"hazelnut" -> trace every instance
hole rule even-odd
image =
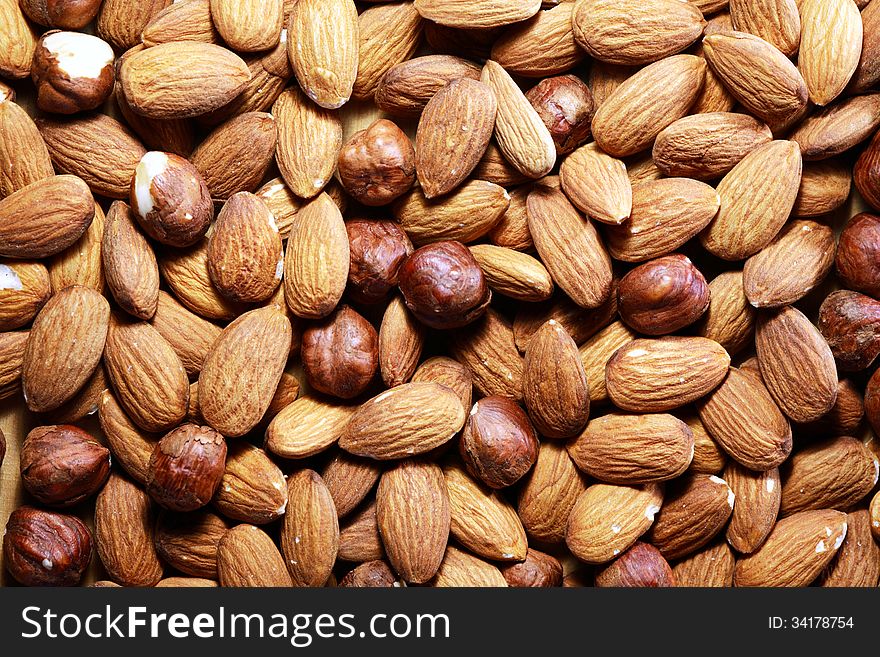
[[[304,371],[311,386],[321,392],[345,399],[353,398],[363,392],[373,379],[378,367],[378,335],[373,326],[363,317],[347,305],[342,305],[328,317],[310,326],[303,332],[301,357]]]
[[[148,492],[161,506],[174,511],[192,511],[204,506],[210,502],[224,474],[227,449],[224,437],[210,427],[186,423],[168,433],[154,447],[149,463],[146,483]]]
[[[24,506],[12,512],[7,523],[3,546],[6,568],[15,580],[27,586],[73,586],[79,583],[91,560],[92,552],[92,540],[88,528],[77,518],[70,515],[47,511],[28,506]]]
[[[818,325],[819,329],[829,346],[841,370],[851,371],[864,370],[872,364],[880,352],[880,301],[859,293],[847,290],[838,290],[829,295],[823,302],[820,308]]]
[[[471,475],[479,479],[492,488],[502,488],[512,485],[530,470],[537,458],[539,444],[530,420],[521,407],[512,400],[502,396],[488,396],[473,405],[462,432],[459,446],[461,456]]]
[[[875,435],[880,435],[880,367],[873,374],[867,383],[864,396],[864,413]]]
[[[23,13],[34,22],[44,26],[69,30],[78,30],[85,27],[94,20],[100,8],[102,0],[19,0],[19,4]]]
[[[393,221],[362,220],[358,219],[346,222],[350,248],[350,263],[349,274],[350,294],[355,301],[366,304],[377,303],[384,300],[390,291],[398,283],[398,272],[403,262],[413,251],[413,247],[406,233]]]
[[[375,560],[362,563],[347,573],[339,582],[339,587],[373,588],[384,587],[397,587],[404,586],[385,561],[381,560]]]
[[[214,215],[214,207],[206,182],[193,164],[178,155],[151,150],[143,156],[137,166],[130,187],[131,208],[139,224],[150,237],[166,245],[177,247],[186,247],[198,242],[206,233]]]
[[[527,552],[526,559],[522,562],[505,564],[499,567],[509,587],[528,588],[534,588],[557,587],[562,585],[563,573],[561,564],[555,557],[529,548]]]
[[[31,495],[44,504],[66,507],[76,504],[96,493],[105,484],[110,472],[110,451],[82,429],[69,425],[53,425],[34,428],[27,436],[22,445],[20,457],[21,476],[24,487]]]
[[[853,179],[859,192],[867,203],[876,210],[880,210],[880,133],[877,133],[859,157],[853,169]]]
[[[854,216],[846,225],[840,234],[836,256],[836,267],[838,276],[845,287],[868,295],[875,298],[880,298],[880,216],[866,213],[862,213]]]
[[[591,134],[591,123],[594,111],[594,104],[591,92],[586,84],[577,77],[569,74],[544,79],[526,93],[526,97],[550,132],[559,155],[569,154],[588,140]]]
[[[430,327],[438,329],[460,328],[481,317],[491,300],[491,294],[481,269],[468,248],[459,242],[445,241],[427,245],[414,251],[401,266],[399,273],[399,286],[407,306],[418,320]]]
[[[645,263],[633,269],[620,280],[618,291],[619,313],[624,322],[636,331],[649,335],[663,335],[674,332],[693,323],[702,316],[709,306],[710,292],[705,278],[686,256],[679,254],[672,254]]]
[[[343,187],[354,199],[367,206],[379,206],[388,204],[410,189],[415,179],[415,153],[410,140],[397,125],[387,119],[378,119],[366,129],[354,133],[340,151],[338,162],[338,171]]]
[[[103,104],[113,90],[115,81],[114,52],[109,44],[97,37],[87,34],[54,30],[43,35],[39,41],[34,52],[31,74],[37,93],[37,106],[43,111],[64,114],[71,114],[96,108]]]
[[[633,588],[656,587],[674,587],[675,583],[673,572],[667,561],[655,547],[649,544],[637,541],[632,547],[597,573],[595,577],[595,586],[600,587],[629,587]]]

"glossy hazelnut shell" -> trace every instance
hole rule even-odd
[[[827,342],[841,370],[850,371],[864,370],[872,364],[880,352],[880,301],[859,293],[847,290],[838,290],[826,297],[820,308],[818,326],[821,333]]]
[[[169,510],[183,512],[197,510],[210,502],[224,474],[227,449],[224,437],[210,427],[186,423],[166,434],[155,446],[149,462],[147,478],[147,491],[160,505]]]
[[[880,216],[866,213],[861,213],[853,216],[840,233],[835,262],[838,276],[845,287],[868,295],[875,298],[880,298]]]
[[[394,123],[385,119],[379,119],[366,129],[354,133],[341,149],[338,160],[339,177],[344,188],[354,199],[367,206],[379,206],[389,204],[411,188],[415,180],[415,153],[411,142],[404,132]]]
[[[413,247],[408,236],[395,222],[389,221],[356,219],[346,222],[350,248],[349,293],[353,300],[366,304],[378,303],[386,299],[391,289],[397,285],[399,269],[404,261],[413,251]]]
[[[79,583],[91,560],[92,552],[92,541],[89,529],[77,518],[70,515],[47,511],[24,505],[10,515],[3,540],[3,549],[6,568],[16,581],[28,586],[73,586]]]
[[[591,124],[594,112],[594,101],[588,86],[574,75],[562,75],[544,79],[526,93],[526,97],[535,109],[538,115],[550,132],[559,155],[570,153],[586,142],[591,134]]]

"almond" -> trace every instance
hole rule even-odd
[[[634,339],[635,335],[626,325],[619,321],[615,321],[598,332],[583,344],[579,350],[585,373],[587,377],[591,403],[601,403],[609,400],[606,384],[606,365],[608,361],[617,350]]]
[[[585,310],[563,295],[558,295],[548,303],[520,308],[515,316],[513,324],[517,347],[524,352],[533,336],[546,322],[552,319],[568,332],[577,345],[583,344],[611,322],[617,315],[617,296],[615,288],[607,301],[595,310]]]
[[[584,58],[584,54],[575,39],[572,27],[572,18],[574,3],[566,2],[546,10],[538,12],[534,17],[506,31],[492,46],[491,59],[497,62],[506,70],[514,74],[530,77],[543,77],[565,72],[577,65]]]
[[[862,8],[861,16],[863,27],[863,38],[861,58],[852,79],[851,88],[856,92],[863,92],[870,88],[880,77],[880,58],[878,58],[878,42],[876,29],[880,15],[880,7],[870,7],[870,3]]]
[[[266,433],[266,449],[283,458],[304,458],[319,453],[337,441],[343,434],[349,420],[358,407],[311,396],[303,396],[281,410],[270,423]]]
[[[14,332],[0,332],[0,400],[19,394],[21,389],[20,381],[22,365],[29,331],[16,331]]]
[[[845,204],[849,197],[852,186],[852,172],[847,163],[835,158],[828,161],[804,164],[799,192],[792,210],[792,217],[816,217],[834,212]]]
[[[396,296],[388,305],[383,317],[379,333],[379,363],[382,379],[386,386],[390,388],[405,383],[411,379],[419,363],[425,341],[424,328],[407,309],[402,297]]]
[[[264,451],[244,441],[235,441],[229,445],[224,473],[212,502],[217,509],[225,516],[232,519],[259,525],[271,522],[282,516],[286,510],[288,501],[287,492],[287,483],[282,472],[269,458]]]
[[[155,15],[172,3],[172,0],[149,0],[133,3],[126,0],[106,0],[102,3],[97,22],[97,32],[100,37],[111,44],[116,50],[123,51],[133,47],[140,42],[142,31]]]
[[[0,278],[3,282],[0,286],[0,330],[6,331],[22,327],[30,323],[40,309],[53,293],[48,271],[44,265],[35,261],[0,261]]]
[[[533,16],[540,10],[541,0],[415,0],[415,7],[424,18],[445,26],[473,29],[479,29],[497,27],[525,20]]]
[[[794,56],[797,52],[801,36],[801,20],[799,12],[800,0],[731,0],[729,7],[732,24],[736,30],[753,34],[772,44],[788,57]]]
[[[137,318],[147,320],[151,318],[155,313],[158,302],[159,286],[159,272],[157,262],[151,246],[136,224],[130,207],[124,201],[115,201],[107,214],[101,249],[104,271],[107,284],[116,302],[123,310]]]
[[[540,261],[526,254],[508,248],[485,244],[470,247],[470,251],[482,270],[489,286],[493,291],[521,301],[534,302],[546,300],[552,295],[554,287],[550,275]]]
[[[621,161],[605,153],[593,142],[576,150],[565,158],[560,167],[560,181],[562,189],[574,205],[593,219],[603,223],[615,225],[620,224],[630,217],[632,209],[632,185],[627,175],[626,165]]]
[[[712,339],[720,344],[731,354],[736,354],[751,344],[757,313],[753,306],[749,303],[744,291],[743,275],[742,271],[731,271],[720,274],[709,283],[710,305],[702,320],[697,325],[697,334]]]
[[[508,207],[494,227],[487,233],[486,237],[492,244],[524,252],[534,250],[534,244],[528,228],[528,219],[526,207],[528,194],[532,191],[529,186],[523,186],[512,190]]]
[[[33,57],[37,44],[38,37],[15,0],[3,0],[0,4],[0,23],[4,27],[0,38],[0,75],[7,78],[21,79],[29,76]]]
[[[284,19],[283,0],[244,0],[210,0],[210,15],[220,35],[230,48],[238,52],[255,52],[270,49],[277,45],[279,41]]]
[[[321,475],[334,501],[337,511],[337,515],[341,518],[349,514],[362,502],[375,486],[379,479],[382,472],[379,464],[369,459],[353,456],[343,451],[339,451],[326,465]]]
[[[463,78],[480,80],[480,68],[468,60],[448,55],[427,55],[404,61],[388,69],[378,83],[374,98],[376,105],[383,111],[394,116],[418,116],[434,95],[449,82]]]
[[[55,175],[47,147],[34,122],[22,108],[11,100],[7,99],[0,102],[0,161],[0,199],[7,197],[14,192],[42,179]]]
[[[53,289],[58,291],[71,285],[80,285],[94,289],[100,292],[104,289],[104,279],[101,246],[105,224],[105,215],[99,205],[95,204],[95,212],[93,220],[79,240],[66,249],[55,255],[48,263],[49,275]]]
[[[377,519],[376,502],[372,501],[365,506],[357,513],[353,514],[347,522],[341,527],[338,556],[341,560],[356,562],[364,562],[385,557],[384,551],[378,528]]]
[[[449,546],[446,550],[444,557],[437,575],[432,581],[432,585],[436,587],[506,587],[507,583],[499,569],[494,565],[453,546]]]
[[[862,50],[863,31],[861,16],[854,0],[802,0],[800,5],[801,35],[798,64],[810,93],[810,100],[821,107],[827,105],[843,92],[858,66]]]
[[[470,371],[466,366],[451,358],[443,356],[436,356],[427,359],[418,367],[411,380],[413,382],[434,382],[445,386],[454,391],[459,398],[464,409],[471,409],[473,385],[473,378]]]
[[[194,577],[216,578],[218,545],[220,540],[229,528],[228,522],[210,511],[203,510],[184,514],[162,513],[155,529],[154,542],[158,555],[175,569]]]
[[[165,42],[180,41],[197,41],[209,43],[219,43],[219,36],[212,20],[211,9],[211,0],[192,0],[185,2],[175,2],[154,15],[144,27],[141,36],[144,46],[151,47]]]
[[[732,550],[726,543],[719,541],[712,545],[697,551],[679,562],[673,568],[673,573],[677,587],[728,587],[732,586],[735,563],[735,559]]]
[[[726,453],[709,434],[697,414],[688,414],[682,418],[689,427],[694,435],[694,456],[688,472],[704,474],[718,474],[723,470],[728,459]]]
[[[362,12],[358,18],[358,29],[359,39],[357,75],[351,95],[357,99],[372,99],[385,73],[394,66],[410,59],[417,49],[421,40],[423,20],[412,3],[396,3],[373,6]]]
[[[455,332],[450,337],[452,355],[469,369],[473,378],[473,383],[484,396],[499,395],[519,401],[522,397],[523,361],[516,347],[512,329],[509,323],[494,310],[488,309],[484,316],[466,328]]]
[[[256,526],[245,524],[241,524],[227,531],[219,541],[217,553],[217,572],[220,585],[224,587],[290,587],[292,583],[290,575],[287,570],[285,560],[270,537]]]
[[[339,527],[335,507],[331,496],[319,474],[304,468],[291,475],[288,482],[289,509],[285,515],[281,532],[281,546],[294,587],[316,587],[323,586],[330,576],[336,558],[339,542]]]
[[[46,421],[55,424],[66,424],[78,422],[97,412],[104,392],[110,385],[103,366],[98,366],[92,375],[73,397],[45,417]]]
[[[189,375],[198,374],[214,342],[221,333],[221,329],[214,324],[205,320],[186,309],[173,297],[160,289],[156,311],[150,322],[177,354]]]
[[[821,160],[838,155],[852,148],[870,137],[880,125],[880,94],[866,94],[841,100],[806,117],[789,135],[789,139],[798,143],[804,160],[808,161]]]
[[[147,479],[149,463],[155,444],[160,440],[160,435],[147,433],[133,423],[116,399],[112,391],[108,389],[101,394],[98,410],[101,429],[115,458],[129,475],[141,484],[145,484]]]
[[[120,114],[131,129],[144,142],[142,143],[152,149],[176,154],[182,157],[188,157],[193,149],[195,141],[195,131],[192,119],[153,119],[134,113],[124,96],[121,86],[117,80],[113,95]],[[132,53],[137,50],[133,49],[126,53]]]
[[[726,533],[727,542],[741,554],[750,554],[759,549],[770,533],[777,519],[781,496],[781,488],[778,468],[772,468],[763,472],[756,472],[731,461],[725,471],[724,476],[735,496],[735,505]]]
[[[521,173],[504,155],[494,139],[487,148],[482,159],[473,172],[473,178],[487,181],[498,185],[505,186],[517,185],[530,181],[529,177]]]
[[[880,547],[872,540],[870,514],[866,509],[847,513],[847,535],[836,557],[821,575],[819,582],[823,587],[874,587],[880,576]]]

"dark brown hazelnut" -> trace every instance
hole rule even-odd
[[[864,409],[865,415],[875,435],[880,436],[880,367],[873,374],[867,383],[864,396]]]
[[[853,179],[859,192],[867,203],[876,210],[880,210],[880,133],[877,133],[858,159],[853,169]]]
[[[382,587],[398,587],[402,585],[399,579],[384,560],[375,560],[362,563],[347,573],[339,582],[339,587],[375,588]]]
[[[526,559],[522,562],[506,564],[499,567],[509,587],[528,588],[536,588],[557,587],[562,585],[563,573],[562,567],[558,560],[550,555],[528,548]]]
[[[185,247],[194,244],[204,236],[214,216],[214,206],[206,182],[193,164],[178,155],[151,150],[143,156],[137,166],[130,187],[130,202],[133,213],[143,230],[151,237],[161,243],[176,247]]]
[[[346,222],[350,249],[349,288],[351,296],[355,301],[366,304],[377,303],[386,299],[390,290],[397,285],[399,270],[403,262],[413,251],[413,246],[405,232],[393,221],[355,219]]]
[[[593,98],[588,86],[575,75],[562,75],[544,79],[526,93],[526,97],[550,132],[559,155],[570,153],[588,140],[591,134],[591,123],[594,111]]]
[[[34,428],[27,436],[22,445],[20,456],[20,463],[22,482],[25,488],[31,495],[44,504],[66,507],[76,504],[98,492],[108,478],[110,471],[110,451],[82,429],[69,425],[53,425]]]
[[[624,322],[636,331],[649,335],[663,335],[672,333],[694,322],[702,316],[709,306],[710,292],[705,278],[686,256],[679,254],[672,254],[645,263],[633,269],[620,280],[618,291],[619,313]]]
[[[345,399],[353,398],[363,392],[373,379],[378,367],[378,335],[373,326],[363,317],[347,305],[342,305],[327,318],[310,326],[303,331],[301,359],[309,384],[318,391]]]
[[[210,502],[224,474],[227,449],[225,438],[211,427],[186,423],[166,434],[155,446],[149,462],[147,477],[147,491],[161,506],[174,511],[192,511],[204,506]]]
[[[445,241],[421,247],[412,253],[399,270],[399,285],[407,306],[418,320],[430,327],[438,329],[460,328],[476,320],[484,313],[491,300],[491,294],[481,269],[468,248],[459,242]]]
[[[94,109],[103,104],[113,90],[115,80],[114,53],[110,45],[98,37],[82,33],[53,30],[46,33],[40,39],[35,49],[32,63],[31,76],[37,92],[37,107],[46,112],[68,114]]]
[[[385,119],[378,119],[366,129],[354,133],[341,149],[338,161],[339,178],[344,188],[354,199],[367,206],[379,206],[388,204],[410,189],[415,181],[415,153],[411,142],[404,132],[394,123]]]
[[[154,542],[158,555],[171,566],[188,575],[196,577],[217,578],[217,552],[219,541],[230,527],[229,523],[222,517],[208,510],[201,510],[196,512],[179,514],[165,511],[161,514],[157,523],[154,538]]]
[[[30,506],[24,506],[14,511],[7,522],[3,545],[6,568],[15,580],[27,586],[73,586],[79,583],[91,560],[92,552],[92,541],[89,529],[77,518],[70,515],[41,510]]]
[[[820,306],[818,328],[827,342],[841,370],[850,371],[864,370],[872,364],[880,352],[880,301],[859,293],[846,290],[838,290],[829,295]]]
[[[529,471],[537,459],[539,443],[531,423],[524,410],[512,400],[502,396],[488,396],[475,403],[463,428],[459,445],[461,456],[470,474],[492,488],[503,488],[513,484]]]
[[[633,588],[656,587],[674,587],[675,583],[673,572],[667,561],[655,547],[649,544],[637,541],[631,548],[598,572],[595,577],[595,586],[600,587],[629,587]]]
[[[863,293],[875,298],[880,298],[880,216],[862,213],[853,217],[846,225],[840,234],[836,256],[836,265],[837,273],[843,285],[850,289]]]
[[[103,0],[19,0],[19,4],[24,14],[34,22],[47,27],[71,30],[78,30],[87,26],[96,16]]]

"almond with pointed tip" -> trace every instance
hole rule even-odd
[[[804,161],[822,160],[838,155],[852,148],[870,137],[880,125],[880,94],[872,93],[843,99],[806,117],[789,135],[789,139],[798,143]]]
[[[564,159],[560,168],[560,181],[562,189],[574,205],[592,218],[603,223],[615,225],[620,224],[630,217],[632,209],[632,185],[627,175],[626,165],[621,161],[605,153],[593,142],[579,148]]]
[[[21,369],[29,331],[14,331],[12,332],[0,332],[0,400],[19,394],[21,390]]]
[[[392,67],[382,76],[375,91],[374,100],[379,109],[393,116],[418,117],[425,106],[436,93],[448,83],[461,78],[480,80],[480,67],[465,59],[449,55],[426,55],[404,61]]]
[[[538,458],[535,465],[526,477],[518,495],[517,512],[520,519],[529,536],[546,543],[559,543],[564,541],[571,511],[580,495],[586,488],[585,478],[579,471],[569,456],[564,445],[554,441],[544,441],[539,447]]]
[[[847,162],[838,158],[820,162],[805,162],[802,172],[801,182],[796,200],[792,210],[792,217],[818,217],[834,212],[844,205],[849,198],[853,180],[852,171]]]
[[[847,513],[847,535],[836,557],[828,566],[819,579],[819,584],[824,587],[874,587],[880,576],[880,547],[872,540],[870,514],[868,510],[861,509]]]
[[[517,401],[522,398],[523,360],[516,347],[512,328],[508,321],[492,308],[488,308],[483,316],[467,328],[449,332],[450,348],[452,356],[470,370],[474,385],[484,396],[497,395],[508,397]]]
[[[732,585],[735,562],[734,554],[730,547],[724,541],[718,541],[713,544],[700,550],[677,562],[673,569],[676,586],[685,587],[721,587],[728,588]]]
[[[798,66],[803,76],[810,93],[810,100],[818,106],[828,105],[843,92],[857,68],[862,52],[863,29],[861,16],[854,0],[802,0],[799,7],[801,20],[801,37],[798,58]]]
[[[257,52],[272,48],[278,44],[283,24],[283,0],[211,0],[210,5],[212,20],[219,34],[230,48],[238,52]]]
[[[305,587],[319,587],[324,585],[330,576],[337,554],[339,543],[339,525],[333,500],[320,475],[309,469],[295,471],[288,479],[289,508],[284,517],[281,533],[281,547],[294,586]]]
[[[750,554],[757,550],[767,538],[776,522],[779,511],[782,487],[778,468],[772,468],[763,472],[751,470],[735,462],[731,462],[724,471],[724,477],[735,496],[735,503],[731,519],[726,531],[726,541],[740,554]]]
[[[143,44],[148,47],[171,41],[199,41],[209,43],[218,43],[220,38],[211,16],[211,0],[194,0],[186,2],[174,2],[152,17],[144,27],[141,36]]]
[[[637,337],[622,321],[614,321],[599,331],[584,343],[579,350],[585,373],[587,377],[591,403],[601,403],[608,402],[609,398],[606,383],[606,365],[608,361],[617,350]]]
[[[748,301],[744,291],[743,272],[734,270],[720,274],[709,283],[710,299],[709,307],[702,319],[696,326],[697,334],[714,340],[720,344],[733,356],[750,345],[756,321],[757,311]]]
[[[540,261],[529,255],[512,249],[488,244],[481,244],[470,247],[470,251],[482,270],[490,288],[494,291],[517,300],[529,302],[540,302],[550,298],[554,290],[552,278]]]
[[[38,41],[38,37],[34,29],[27,20],[16,0],[4,0],[0,6],[0,21],[3,25],[3,31],[0,37],[0,75],[6,78],[21,79],[28,76],[31,69],[33,57]]]
[[[797,53],[801,35],[801,20],[798,8],[803,0],[731,0],[729,5],[730,15],[734,29],[758,36],[772,44],[787,56],[792,57]]]
[[[117,400],[111,389],[105,389],[102,394],[99,402],[98,411],[100,425],[113,456],[126,472],[139,483],[143,485],[147,479],[149,462],[155,445],[161,436],[155,433],[148,433],[132,422]]]
[[[107,285],[116,302],[125,312],[139,319],[148,320],[154,315],[158,304],[159,284],[159,270],[155,255],[150,244],[140,231],[135,221],[131,208],[123,201],[114,201],[107,214],[101,249],[104,273]]]
[[[436,576],[430,584],[435,587],[507,587],[507,583],[499,569],[493,564],[456,547],[449,545],[446,550],[443,560]]]
[[[337,511],[337,515],[341,518],[352,512],[369,494],[380,479],[382,472],[381,465],[370,459],[354,456],[338,449],[336,454],[325,466],[321,473],[323,479],[334,501]]]
[[[572,30],[572,18],[574,3],[566,2],[539,12],[532,18],[507,30],[492,46],[491,58],[513,74],[527,77],[540,78],[565,72],[576,66],[585,58],[585,54],[576,41]]]
[[[304,458],[318,453],[326,449],[342,436],[349,420],[358,407],[338,400],[307,395],[297,399],[279,412],[270,423],[266,432],[266,449],[279,457],[291,459]]]
[[[525,20],[533,16],[540,10],[542,0],[416,0],[415,7],[423,17],[440,25],[459,28],[478,29],[498,27]]]
[[[55,175],[47,147],[35,123],[23,108],[7,97],[0,101],[0,142],[0,199],[4,198],[16,191],[34,182]]]
[[[279,518],[285,513],[288,502],[287,482],[281,470],[268,456],[264,451],[245,441],[234,441],[228,447],[224,472],[212,501],[213,505],[225,516],[231,519],[258,525],[269,523]]]
[[[382,380],[389,388],[408,382],[415,372],[420,360],[425,341],[425,329],[407,309],[402,297],[396,296],[388,305],[382,319],[378,339],[378,358]]]
[[[228,530],[220,539],[217,550],[217,574],[220,585],[224,587],[292,587],[291,577],[288,572],[285,561],[272,539],[264,532],[255,526],[247,524],[242,524]]]
[[[53,294],[48,270],[42,263],[35,261],[4,260],[0,260],[0,295],[0,331],[7,331],[29,325],[40,309]]]
[[[375,5],[364,10],[358,17],[358,37],[359,41],[357,74],[352,91],[352,97],[359,100],[372,99],[385,73],[394,66],[411,58],[420,44],[422,33],[423,19],[411,2],[397,2]]]

